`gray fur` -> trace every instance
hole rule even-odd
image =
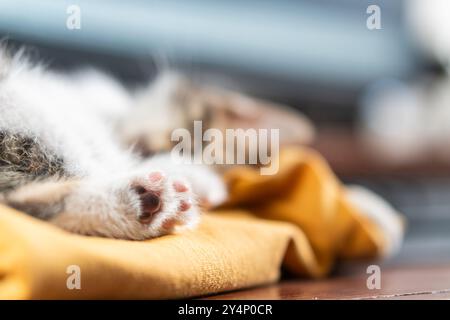
[[[35,138],[29,137],[19,134],[10,133],[7,131],[0,131],[0,192],[6,192],[19,187],[33,181],[62,177],[67,175],[64,169],[64,162],[62,158],[51,152]]]

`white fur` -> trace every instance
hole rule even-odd
[[[169,219],[176,218],[181,226],[193,227],[200,217],[195,203],[197,196],[205,198],[212,204],[217,204],[225,199],[225,191],[221,181],[210,171],[204,168],[180,168],[171,164],[168,156],[142,163],[132,154],[120,146],[116,128],[119,120],[130,116],[135,105],[145,103],[149,110],[155,107],[154,116],[144,120],[149,127],[159,127],[171,117],[159,118],[157,108],[163,109],[164,96],[170,88],[163,91],[160,87],[161,96],[154,94],[144,101],[128,91],[111,77],[94,70],[81,71],[70,75],[47,71],[39,66],[33,66],[19,56],[15,56],[12,60],[0,50],[0,129],[35,137],[45,146],[63,158],[66,171],[80,179],[78,186],[65,200],[65,211],[53,218],[52,222],[66,229],[79,233],[131,239],[141,239],[158,236],[174,230],[165,230],[161,225]],[[148,174],[155,171],[161,171],[165,177],[157,186],[150,186],[162,191],[163,210],[148,226],[137,221],[141,208],[138,196],[130,186],[137,181],[144,184],[148,182]],[[191,187],[189,191],[184,193],[176,192],[173,187],[174,180],[180,180]],[[194,203],[192,208],[182,215],[178,214],[181,199]],[[160,81],[160,86],[165,84]]]
[[[404,223],[400,216],[393,207],[380,197],[371,191],[361,186],[347,186],[347,194],[351,203],[363,214],[379,227],[385,237],[385,242],[386,246],[382,254],[385,256],[390,256],[396,253],[400,250],[404,234]]]

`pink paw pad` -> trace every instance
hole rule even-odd
[[[150,223],[154,215],[160,211],[162,205],[160,195],[160,191],[150,188],[146,183],[141,183],[134,187],[135,191],[139,195],[141,202],[141,212],[139,216],[139,221],[144,224]],[[153,172],[148,176],[148,180],[150,183],[150,185],[162,181],[164,177],[161,173],[157,172]]]
[[[181,182],[177,181],[173,183],[173,188],[174,186],[175,191],[182,193],[188,191],[188,187],[184,184]]]
[[[154,172],[150,173],[148,177],[150,182],[156,183],[157,182],[161,181],[164,177],[162,173],[160,172]]]
[[[182,212],[186,211],[190,209],[192,205],[191,201],[187,200],[182,200],[180,203],[179,208],[180,212]]]

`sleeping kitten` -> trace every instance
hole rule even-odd
[[[141,112],[143,108],[150,108],[153,112],[145,112],[148,118],[142,119],[154,133],[153,143],[166,139],[156,135],[168,122],[177,125],[176,113],[171,118],[161,101],[170,96],[170,81],[161,79],[143,95],[129,92],[110,77],[96,71],[84,71],[68,75],[46,70],[40,66],[33,65],[19,54],[11,56],[3,48],[0,52],[0,201],[40,219],[46,220],[67,230],[82,234],[137,240],[155,237],[195,226],[199,219],[198,200],[214,205],[223,201],[226,194],[224,186],[218,176],[205,167],[192,165],[188,167],[172,164],[169,155],[161,155],[146,159],[140,158],[119,142],[127,141],[137,112]],[[160,117],[165,111],[166,117]],[[131,130],[132,134],[140,133]]]

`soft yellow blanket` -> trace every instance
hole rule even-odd
[[[81,298],[175,298],[190,297],[264,284],[277,281],[282,265],[298,276],[319,277],[326,276],[338,258],[376,257],[382,255],[387,245],[387,238],[380,228],[350,206],[345,196],[345,191],[321,157],[312,151],[301,149],[287,149],[280,154],[280,172],[273,176],[261,176],[258,171],[251,168],[236,168],[224,176],[230,188],[230,199],[228,204],[222,208],[204,215],[203,221],[197,230],[178,235],[172,235],[141,242],[88,237],[71,234],[21,213],[6,207],[0,207],[0,298],[14,299]],[[69,289],[67,283],[73,280],[73,265],[79,267],[81,289]]]

